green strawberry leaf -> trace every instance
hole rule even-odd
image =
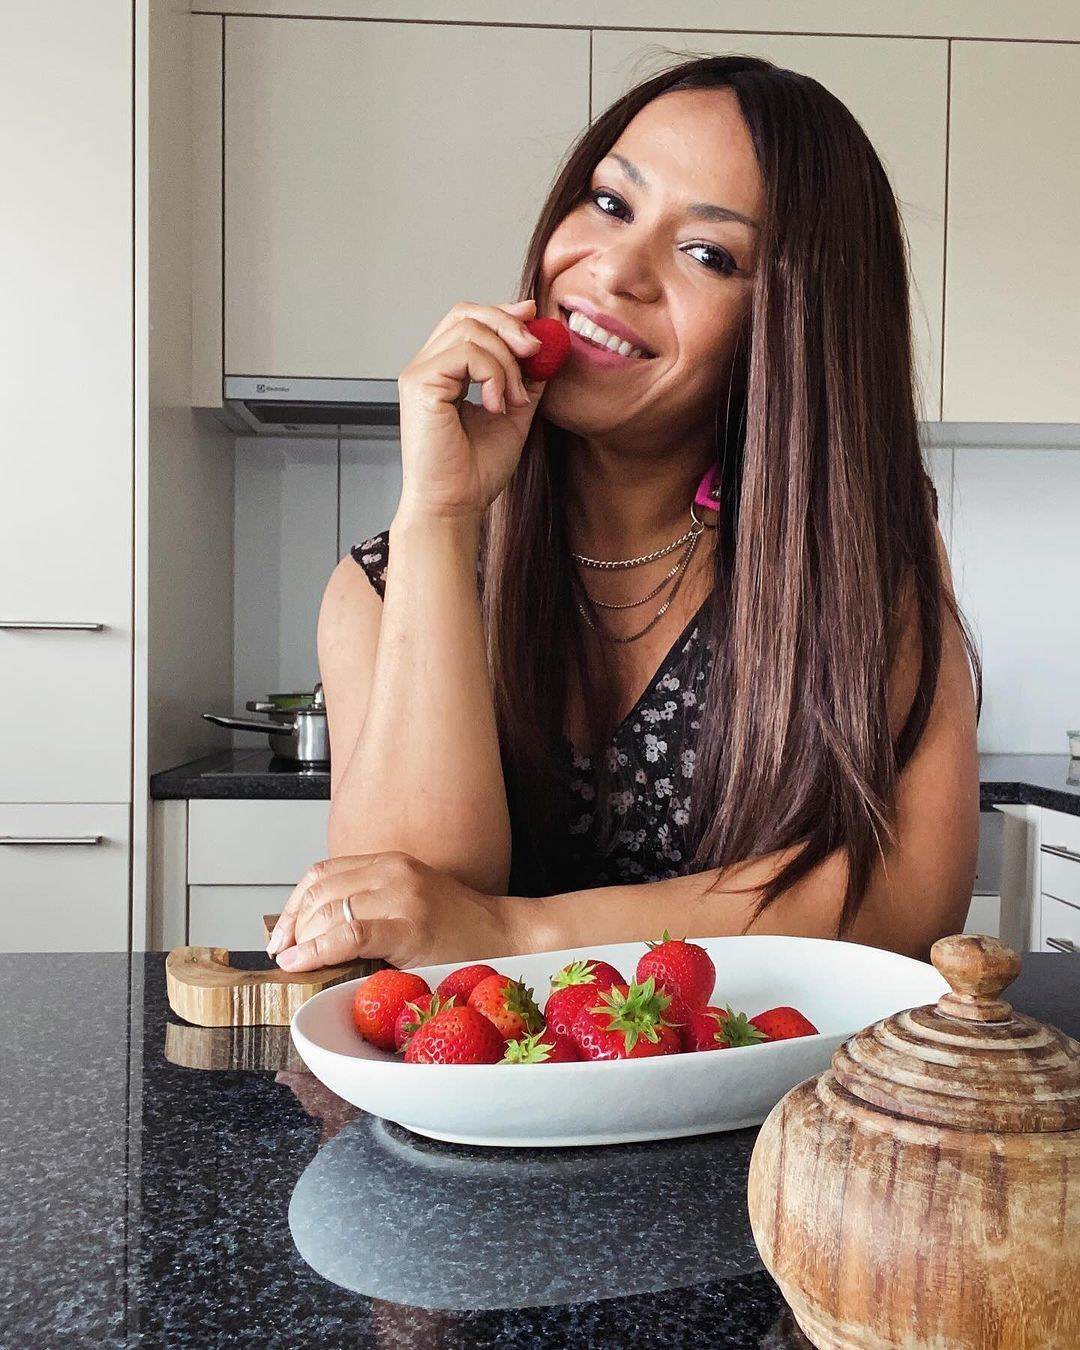
[[[756,1044],[768,1039],[761,1030],[749,1022],[746,1014],[742,1012],[736,1013],[731,1009],[730,1005],[726,1005],[726,1016],[714,1037],[719,1044],[734,1047]],[[714,1014],[718,1021],[720,1015]]]
[[[580,960],[571,963],[551,979],[551,990],[569,987],[574,985],[595,983],[595,975],[596,963]]]

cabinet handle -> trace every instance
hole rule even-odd
[[[98,622],[59,622],[0,620],[0,629],[6,630],[37,631],[103,631],[105,624]]]
[[[1052,937],[1047,937],[1046,942],[1047,946],[1060,951],[1074,953],[1080,953],[1080,948],[1070,940]]]
[[[28,836],[0,835],[0,846],[95,846],[101,844],[103,837],[99,835],[77,836]]]
[[[1075,852],[1061,845],[1047,845],[1041,845],[1041,851],[1074,862],[1080,863],[1080,853]]]

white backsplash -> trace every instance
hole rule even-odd
[[[1072,605],[1080,576],[1080,449],[1019,449],[967,446],[930,448],[926,457],[938,491],[942,533],[951,558],[957,592],[981,645],[985,667],[980,749],[990,752],[1065,753],[1065,728],[1080,726],[1080,628],[1073,623]],[[238,437],[236,441],[235,590],[235,711],[242,711],[245,700],[277,691],[311,688],[317,678],[316,621],[323,588],[337,561],[351,546],[389,526],[400,491],[399,447],[395,441]],[[235,735],[236,745],[266,745],[253,736]]]

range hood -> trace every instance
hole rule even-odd
[[[223,385],[224,420],[236,432],[272,436],[381,439],[398,439],[400,435],[399,396],[396,380],[225,375]],[[470,401],[481,402],[480,385],[471,384],[467,396]]]

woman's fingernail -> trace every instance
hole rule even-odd
[[[271,935],[266,948],[266,951],[269,956],[274,956],[278,949],[281,941],[280,934],[276,928]]]
[[[296,948],[289,948],[278,955],[276,959],[279,966],[284,969],[289,970],[293,969],[297,963],[298,957]]]

